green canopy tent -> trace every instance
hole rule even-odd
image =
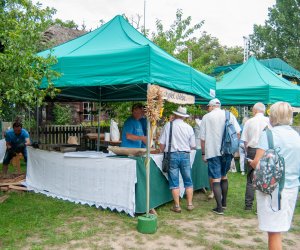
[[[288,64],[284,61],[279,58],[272,58],[268,59],[263,59],[257,60],[261,63],[277,74],[281,75],[286,79],[290,81],[295,81],[299,83],[300,83],[300,71],[299,71]],[[216,76],[222,73],[227,73],[233,70],[242,65],[241,63],[237,64],[234,64],[216,67],[213,71],[211,75]]]
[[[39,53],[40,56],[47,56],[51,54],[57,57],[58,63],[52,67],[63,75],[58,79],[54,80],[54,86],[61,89],[60,97],[66,97],[96,101],[101,97],[101,101],[142,100],[146,100],[147,84],[155,84],[181,92],[189,93],[195,95],[199,101],[204,100],[211,99],[210,93],[215,90],[215,79],[202,73],[179,61],[161,49],[145,37],[130,25],[123,17],[118,15],[109,22],[97,29],[80,37],[48,50]],[[47,86],[47,82],[43,82],[42,88]],[[101,86],[101,95],[99,88]]]
[[[112,101],[119,101],[146,100],[146,96],[149,85],[154,84],[183,93],[191,94],[201,101],[211,99],[211,95],[215,90],[215,79],[202,73],[179,61],[161,49],[145,37],[130,25],[123,17],[118,15],[109,22],[95,30],[78,38],[48,50],[38,53],[41,56],[55,55],[59,62],[52,68],[63,75],[54,81],[54,87],[61,89],[59,97],[63,97],[105,102]],[[146,164],[147,190],[147,216],[149,209],[149,182],[150,142],[148,133],[147,158]],[[48,85],[45,80],[41,87],[44,88]],[[150,123],[148,120],[148,132],[150,127]]]
[[[252,57],[243,64],[232,71],[224,75],[220,82],[217,82],[216,87],[216,95],[221,101],[223,105],[251,105],[257,102],[262,102],[265,104],[271,104],[278,101],[287,101],[293,106],[300,106],[300,87],[279,76],[275,73],[263,65],[253,57]]]

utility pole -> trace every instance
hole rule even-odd
[[[188,48],[188,62],[189,64],[192,63],[192,50]]]
[[[144,33],[143,31],[145,37],[146,35],[146,0],[144,0]]]
[[[250,46],[250,41],[249,37],[243,36],[244,42],[244,62],[248,60],[250,51],[249,52]]]

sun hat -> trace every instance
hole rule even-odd
[[[219,99],[215,98],[211,100],[210,100],[207,106],[221,106],[221,103]]]
[[[182,117],[189,117],[189,115],[187,113],[187,108],[185,107],[179,106],[177,110],[178,111],[173,111],[174,114]]]

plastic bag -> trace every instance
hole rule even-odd
[[[116,142],[120,141],[120,133],[118,127],[118,123],[116,122],[112,119],[111,118],[110,129],[110,135],[111,141]]]

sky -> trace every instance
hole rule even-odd
[[[141,21],[143,26],[144,20],[144,2],[146,7],[145,18],[146,16],[146,29],[150,29],[150,31],[156,31],[155,27],[155,23],[157,19],[161,20],[166,31],[176,18],[176,9],[182,9],[184,19],[188,16],[192,16],[192,25],[204,20],[205,22],[200,31],[205,31],[209,34],[219,39],[221,45],[234,46],[243,46],[244,41],[243,37],[253,33],[253,24],[263,24],[268,18],[268,8],[273,6],[277,0],[145,0],[50,0],[33,0],[34,3],[39,2],[44,6],[54,7],[57,11],[55,17],[64,20],[74,20],[80,27],[83,22],[88,29],[95,29],[100,25],[99,20],[103,19],[106,23],[116,15],[123,14],[130,18],[135,17],[139,14],[143,16]]]

